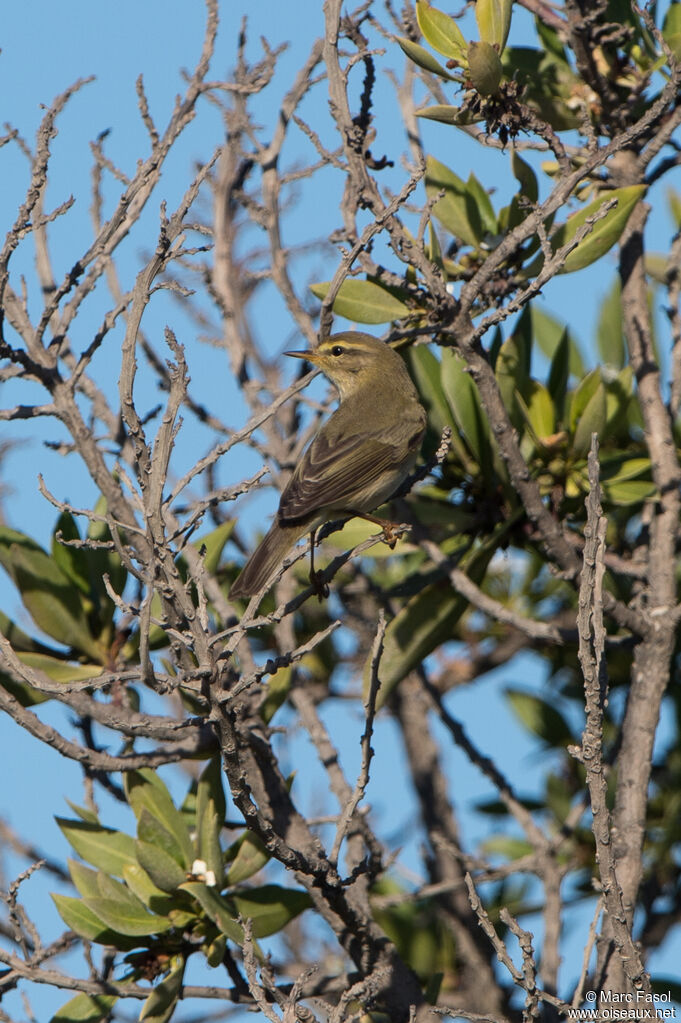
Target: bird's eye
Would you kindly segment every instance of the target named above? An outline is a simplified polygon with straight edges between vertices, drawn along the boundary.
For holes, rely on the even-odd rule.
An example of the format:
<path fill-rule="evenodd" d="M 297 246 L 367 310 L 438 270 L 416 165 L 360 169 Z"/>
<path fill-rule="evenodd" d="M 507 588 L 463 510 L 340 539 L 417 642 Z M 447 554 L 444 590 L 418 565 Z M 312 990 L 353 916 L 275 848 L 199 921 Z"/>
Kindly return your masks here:
<path fill-rule="evenodd" d="M 344 352 L 344 348 L 339 345 L 334 345 L 331 350 L 331 354 L 335 357 L 341 356 Z"/>

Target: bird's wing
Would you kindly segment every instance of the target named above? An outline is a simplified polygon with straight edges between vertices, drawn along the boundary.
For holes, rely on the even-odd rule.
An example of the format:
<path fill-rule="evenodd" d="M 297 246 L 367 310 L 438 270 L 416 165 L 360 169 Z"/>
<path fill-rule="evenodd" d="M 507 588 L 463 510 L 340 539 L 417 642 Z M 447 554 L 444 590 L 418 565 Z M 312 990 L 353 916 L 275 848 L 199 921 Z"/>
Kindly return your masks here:
<path fill-rule="evenodd" d="M 279 509 L 279 520 L 283 522 L 304 518 L 324 508 L 331 508 L 353 510 L 353 498 L 375 483 L 383 474 L 399 467 L 405 457 L 404 444 L 395 445 L 357 434 L 331 437 L 322 429 L 306 451 L 282 494 Z"/>

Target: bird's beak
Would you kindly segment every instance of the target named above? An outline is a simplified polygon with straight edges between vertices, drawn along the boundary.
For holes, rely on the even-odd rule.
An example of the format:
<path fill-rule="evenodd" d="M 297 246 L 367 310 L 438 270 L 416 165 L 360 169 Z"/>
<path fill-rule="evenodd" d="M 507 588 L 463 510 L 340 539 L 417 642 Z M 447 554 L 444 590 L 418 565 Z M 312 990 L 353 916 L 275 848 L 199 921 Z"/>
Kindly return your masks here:
<path fill-rule="evenodd" d="M 282 353 L 287 356 L 296 358 L 314 363 L 317 361 L 318 357 L 317 353 L 313 350 L 307 350 L 303 351 L 290 351 Z"/>

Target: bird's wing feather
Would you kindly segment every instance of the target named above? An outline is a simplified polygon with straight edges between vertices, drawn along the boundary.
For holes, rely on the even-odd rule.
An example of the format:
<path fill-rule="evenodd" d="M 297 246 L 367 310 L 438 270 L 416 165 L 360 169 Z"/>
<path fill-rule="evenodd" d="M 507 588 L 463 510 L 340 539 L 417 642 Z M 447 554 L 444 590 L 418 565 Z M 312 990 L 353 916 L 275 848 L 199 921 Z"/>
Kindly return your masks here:
<path fill-rule="evenodd" d="M 357 434 L 330 437 L 323 429 L 308 448 L 281 496 L 278 519 L 283 522 L 300 519 L 313 514 L 323 508 L 352 509 L 352 498 L 367 488 L 386 472 L 401 465 L 405 455 L 403 444 L 398 446 Z"/>

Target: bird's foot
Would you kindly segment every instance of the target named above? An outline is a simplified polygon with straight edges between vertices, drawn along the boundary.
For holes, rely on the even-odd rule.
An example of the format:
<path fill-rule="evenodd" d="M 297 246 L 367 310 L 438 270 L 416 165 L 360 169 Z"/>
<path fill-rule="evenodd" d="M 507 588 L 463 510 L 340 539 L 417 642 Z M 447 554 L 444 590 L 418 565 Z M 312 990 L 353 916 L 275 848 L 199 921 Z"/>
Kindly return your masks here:
<path fill-rule="evenodd" d="M 377 517 L 368 513 L 349 511 L 348 515 L 360 517 L 381 527 L 383 534 L 381 541 L 387 544 L 391 550 L 395 548 L 397 541 L 405 530 L 404 524 L 399 523 Z"/>
<path fill-rule="evenodd" d="M 329 596 L 329 584 L 324 580 L 322 571 L 318 571 L 312 568 L 309 577 L 310 583 L 320 603 Z"/>
<path fill-rule="evenodd" d="M 382 542 L 386 543 L 392 551 L 394 549 L 398 540 L 404 531 L 402 524 L 388 521 L 382 521 L 383 533 Z"/>

